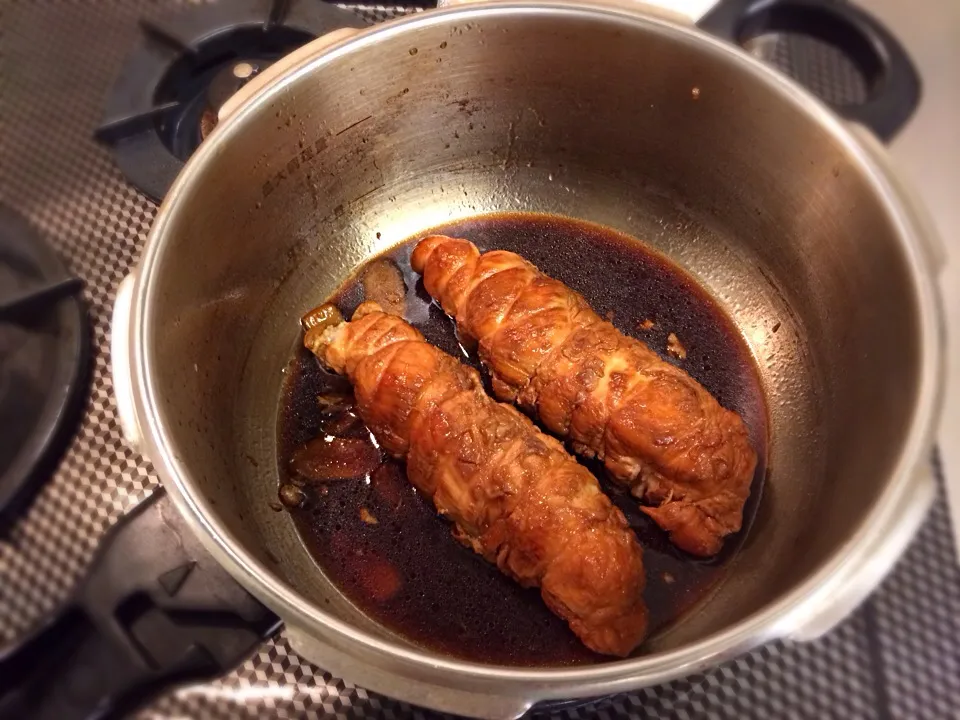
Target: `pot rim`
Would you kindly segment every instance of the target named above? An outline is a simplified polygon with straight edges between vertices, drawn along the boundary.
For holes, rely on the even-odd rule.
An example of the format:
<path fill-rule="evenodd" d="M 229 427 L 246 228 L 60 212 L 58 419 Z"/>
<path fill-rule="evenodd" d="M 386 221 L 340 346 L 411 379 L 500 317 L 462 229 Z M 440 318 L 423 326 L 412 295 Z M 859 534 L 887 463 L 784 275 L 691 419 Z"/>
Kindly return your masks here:
<path fill-rule="evenodd" d="M 774 638 L 783 636 L 815 610 L 829 607 L 831 597 L 868 555 L 871 545 L 883 535 L 911 488 L 911 478 L 930 448 L 941 403 L 943 364 L 942 312 L 935 282 L 923 249 L 923 233 L 910 202 L 882 164 L 875 161 L 842 121 L 803 88 L 737 47 L 655 14 L 582 2 L 532 1 L 466 5 L 416 14 L 374 26 L 349 39 L 320 51 L 272 82 L 209 137 L 187 163 L 158 210 L 138 269 L 132 308 L 130 332 L 134 402 L 146 452 L 182 514 L 205 546 L 248 590 L 271 607 L 286 621 L 342 648 L 355 644 L 377 656 L 404 662 L 404 671 L 442 671 L 447 677 L 497 681 L 502 691 L 534 683 L 544 698 L 562 687 L 567 695 L 660 682 L 692 672 Z M 773 90 L 820 125 L 855 161 L 890 215 L 911 276 L 918 305 L 921 358 L 920 381 L 910 427 L 896 466 L 875 506 L 846 543 L 796 588 L 734 625 L 675 650 L 582 667 L 562 669 L 537 669 L 490 665 L 450 658 L 373 636 L 329 614 L 299 594 L 241 546 L 196 487 L 180 461 L 160 418 L 150 359 L 144 352 L 156 294 L 153 273 L 171 220 L 180 202 L 202 178 L 207 161 L 222 151 L 249 118 L 299 76 L 319 72 L 334 59 L 359 53 L 376 42 L 423 26 L 467 21 L 478 17 L 542 14 L 621 24 L 626 31 L 664 33 L 675 42 L 695 45 Z"/>

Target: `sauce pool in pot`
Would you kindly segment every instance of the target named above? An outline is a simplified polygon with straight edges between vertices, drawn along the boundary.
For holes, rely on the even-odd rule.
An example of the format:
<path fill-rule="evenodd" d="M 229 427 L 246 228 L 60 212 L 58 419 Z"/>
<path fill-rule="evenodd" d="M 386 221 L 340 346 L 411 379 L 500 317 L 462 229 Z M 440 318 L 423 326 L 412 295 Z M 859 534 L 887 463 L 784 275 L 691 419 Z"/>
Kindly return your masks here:
<path fill-rule="evenodd" d="M 406 480 L 403 464 L 379 454 L 373 438 L 352 411 L 349 382 L 324 370 L 309 352 L 300 348 L 288 369 L 278 420 L 281 493 L 302 540 L 326 576 L 358 607 L 388 628 L 418 644 L 462 659 L 515 666 L 578 665 L 610 660 L 585 648 L 563 621 L 547 609 L 537 589 L 524 589 L 451 537 L 451 527 Z M 686 370 L 725 406 L 741 414 L 760 460 L 740 533 L 727 539 L 719 556 L 706 560 L 693 558 L 674 548 L 655 524 L 638 510 L 635 500 L 608 480 L 600 464 L 582 460 L 626 516 L 643 546 L 651 634 L 673 623 L 716 587 L 747 533 L 759 501 L 766 456 L 766 411 L 759 379 L 748 348 L 730 319 L 686 273 L 634 240 L 609 229 L 564 218 L 529 214 L 505 214 L 478 217 L 430 229 L 380 257 L 398 267 L 405 283 L 404 316 L 437 346 L 480 369 L 479 362 L 459 344 L 453 323 L 429 297 L 408 264 L 411 250 L 419 238 L 431 232 L 469 238 L 482 250 L 505 249 L 520 253 L 548 274 L 572 286 L 623 332 L 640 338 L 663 357 Z M 364 284 L 362 272 L 345 283 L 333 299 L 346 316 L 376 289 Z M 383 291 L 396 299 L 395 289 Z"/>

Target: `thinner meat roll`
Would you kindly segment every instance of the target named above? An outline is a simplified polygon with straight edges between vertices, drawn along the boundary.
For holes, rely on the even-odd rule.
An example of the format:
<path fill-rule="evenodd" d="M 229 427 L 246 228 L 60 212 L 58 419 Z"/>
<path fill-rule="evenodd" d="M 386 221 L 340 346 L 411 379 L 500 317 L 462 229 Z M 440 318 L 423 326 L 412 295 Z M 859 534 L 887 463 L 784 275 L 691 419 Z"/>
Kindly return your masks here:
<path fill-rule="evenodd" d="M 358 412 L 385 451 L 406 461 L 408 480 L 432 500 L 438 512 L 454 523 L 454 536 L 522 585 L 539 587 L 544 601 L 595 652 L 627 656 L 644 639 L 648 614 L 642 597 L 645 582 L 641 548 L 619 509 L 603 494 L 595 477 L 571 457 L 557 440 L 540 432 L 528 418 L 509 405 L 496 402 L 486 394 L 476 371 L 426 342 L 420 333 L 401 318 L 384 313 L 375 302 L 361 305 L 347 323 L 330 304 L 305 315 L 305 344 L 328 369 L 347 376 L 354 388 Z"/>

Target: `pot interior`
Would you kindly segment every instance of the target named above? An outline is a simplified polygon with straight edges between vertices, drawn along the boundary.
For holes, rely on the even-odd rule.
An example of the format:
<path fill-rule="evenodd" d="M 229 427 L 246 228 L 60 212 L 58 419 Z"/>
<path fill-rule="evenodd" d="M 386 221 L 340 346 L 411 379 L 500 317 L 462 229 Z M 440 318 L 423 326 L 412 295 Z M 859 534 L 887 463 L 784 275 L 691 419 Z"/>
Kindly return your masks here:
<path fill-rule="evenodd" d="M 894 223 L 859 161 L 804 100 L 719 46 L 657 21 L 580 10 L 492 8 L 467 12 L 429 14 L 374 31 L 287 79 L 214 136 L 189 166 L 154 237 L 143 317 L 143 350 L 170 453 L 185 473 L 176 480 L 224 530 L 224 541 L 245 549 L 275 581 L 297 591 L 315 617 L 326 612 L 393 643 L 407 642 L 364 616 L 331 585 L 305 551 L 288 516 L 271 510 L 277 487 L 276 418 L 284 371 L 298 343 L 300 313 L 326 299 L 366 259 L 431 226 L 487 212 L 534 211 L 574 217 L 614 228 L 667 255 L 694 277 L 729 314 L 753 355 L 769 409 L 769 471 L 756 520 L 726 580 L 709 600 L 646 643 L 640 653 L 655 654 L 697 641 L 743 620 L 804 581 L 849 539 L 887 485 L 913 417 L 921 359 L 916 294 Z"/>

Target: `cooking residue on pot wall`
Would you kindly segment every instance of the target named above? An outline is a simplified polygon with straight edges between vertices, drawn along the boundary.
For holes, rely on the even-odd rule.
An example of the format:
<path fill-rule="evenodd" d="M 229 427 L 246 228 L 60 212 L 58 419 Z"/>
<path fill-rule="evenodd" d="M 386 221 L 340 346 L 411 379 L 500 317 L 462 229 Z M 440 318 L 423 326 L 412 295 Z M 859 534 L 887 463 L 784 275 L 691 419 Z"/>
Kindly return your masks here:
<path fill-rule="evenodd" d="M 521 666 L 585 664 L 606 660 L 586 649 L 561 620 L 547 609 L 535 589 L 523 589 L 451 537 L 450 527 L 406 480 L 403 464 L 384 456 L 354 410 L 347 380 L 324 371 L 312 355 L 301 348 L 289 367 L 279 419 L 280 499 L 291 514 L 302 539 L 326 576 L 359 607 L 384 625 L 426 647 L 466 659 Z M 613 321 L 623 332 L 643 331 L 642 338 L 653 348 L 666 348 L 668 334 L 684 337 L 684 368 L 745 420 L 761 459 L 753 492 L 745 510 L 744 528 L 748 528 L 758 502 L 766 442 L 765 413 L 759 382 L 748 351 L 730 321 L 684 273 L 616 233 L 580 223 L 542 216 L 504 215 L 473 219 L 431 231 L 468 237 L 483 249 L 502 248 L 522 253 L 543 270 L 573 285 L 601 312 L 616 310 Z M 728 540 L 723 552 L 711 561 L 695 560 L 675 549 L 630 498 L 606 481 L 601 466 L 587 464 L 638 533 L 644 552 L 652 633 L 673 622 L 710 592 L 722 575 L 746 532 Z M 371 264 L 345 285 L 334 299 L 347 316 L 370 293 L 393 297 L 393 306 L 439 347 L 462 359 L 463 353 L 450 320 L 432 303 L 408 266 L 412 240 Z"/>

